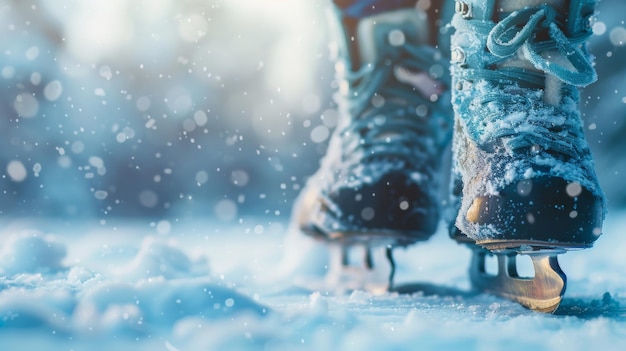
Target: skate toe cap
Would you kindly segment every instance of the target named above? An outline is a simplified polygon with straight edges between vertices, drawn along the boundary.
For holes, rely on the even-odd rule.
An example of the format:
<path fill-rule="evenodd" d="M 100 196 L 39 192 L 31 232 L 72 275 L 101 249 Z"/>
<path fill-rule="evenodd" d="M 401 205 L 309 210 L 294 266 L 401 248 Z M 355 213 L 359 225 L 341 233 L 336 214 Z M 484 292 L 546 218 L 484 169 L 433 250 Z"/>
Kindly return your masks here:
<path fill-rule="evenodd" d="M 603 209 L 603 199 L 578 183 L 555 177 L 541 177 L 534 179 L 524 180 L 507 186 L 496 195 L 487 195 L 474 198 L 465 215 L 467 221 L 482 227 L 489 227 L 490 239 L 505 240 L 524 240 L 548 242 L 586 246 L 590 246 L 602 233 Z M 478 234 L 475 239 L 481 239 Z"/>

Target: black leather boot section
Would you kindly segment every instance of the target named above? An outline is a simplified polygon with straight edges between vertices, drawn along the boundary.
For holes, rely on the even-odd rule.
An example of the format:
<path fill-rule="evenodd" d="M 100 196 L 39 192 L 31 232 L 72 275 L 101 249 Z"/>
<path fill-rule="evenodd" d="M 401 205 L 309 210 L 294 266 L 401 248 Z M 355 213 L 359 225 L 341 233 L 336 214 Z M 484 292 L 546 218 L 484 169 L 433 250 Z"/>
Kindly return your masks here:
<path fill-rule="evenodd" d="M 561 178 L 548 177 L 521 181 L 506 187 L 496 195 L 483 196 L 475 199 L 466 214 L 468 222 L 491 226 L 501 235 L 489 239 L 498 240 L 512 240 L 539 241 L 584 246 L 591 246 L 601 233 L 603 214 L 603 206 L 602 199 L 596 196 L 578 183 L 569 183 Z"/>

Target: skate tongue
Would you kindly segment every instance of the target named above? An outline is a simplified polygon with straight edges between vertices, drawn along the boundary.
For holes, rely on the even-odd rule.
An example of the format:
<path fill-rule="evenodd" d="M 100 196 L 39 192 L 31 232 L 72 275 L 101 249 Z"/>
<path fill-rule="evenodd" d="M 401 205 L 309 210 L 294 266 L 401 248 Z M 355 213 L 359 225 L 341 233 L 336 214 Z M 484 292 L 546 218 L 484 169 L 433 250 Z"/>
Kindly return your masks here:
<path fill-rule="evenodd" d="M 380 54 L 386 52 L 385 48 L 391 46 L 400 46 L 406 43 L 421 44 L 427 44 L 429 36 L 426 15 L 423 11 L 416 8 L 407 8 L 386 12 L 368 17 L 361 20 L 358 24 L 356 30 L 356 44 L 361 66 L 376 62 L 381 59 Z"/>
<path fill-rule="evenodd" d="M 562 13 L 565 9 L 565 0 L 498 0 L 496 4 L 496 12 L 503 13 L 508 13 L 527 7 L 534 7 L 546 4 L 552 6 L 558 13 Z"/>
<path fill-rule="evenodd" d="M 578 37 L 583 38 L 591 34 L 590 20 L 595 12 L 595 5 L 598 0 L 495 0 L 495 11 L 494 20 L 500 21 L 510 13 L 528 7 L 537 7 L 547 5 L 553 8 L 556 12 L 559 26 L 564 33 L 569 37 Z"/>

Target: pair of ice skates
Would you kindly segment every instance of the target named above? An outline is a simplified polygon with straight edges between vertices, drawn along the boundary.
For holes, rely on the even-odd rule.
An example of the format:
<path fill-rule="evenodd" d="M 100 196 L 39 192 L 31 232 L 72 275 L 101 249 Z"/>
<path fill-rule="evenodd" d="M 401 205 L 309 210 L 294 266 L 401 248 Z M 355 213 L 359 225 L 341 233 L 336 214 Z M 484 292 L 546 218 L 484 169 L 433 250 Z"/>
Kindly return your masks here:
<path fill-rule="evenodd" d="M 470 278 L 475 288 L 511 299 L 533 310 L 555 311 L 565 290 L 566 279 L 557 262 L 557 255 L 572 249 L 589 248 L 600 234 L 604 213 L 604 198 L 597 181 L 577 105 L 581 88 L 597 79 L 584 43 L 591 33 L 590 22 L 596 0 L 461 0 L 445 1 L 441 7 L 412 7 L 394 9 L 357 18 L 346 15 L 346 8 L 334 7 L 338 91 L 336 98 L 341 117 L 318 172 L 309 179 L 294 207 L 293 220 L 302 232 L 326 242 L 337 251 L 330 266 L 348 268 L 348 252 L 359 246 L 363 251 L 363 270 L 376 270 L 373 252 L 383 250 L 391 266 L 388 283 L 393 282 L 392 248 L 426 240 L 435 232 L 443 213 L 451 212 L 448 220 L 451 238 L 473 249 Z M 451 199 L 440 199 L 443 157 L 452 139 Z M 516 272 L 515 255 L 530 255 L 535 271 L 534 278 L 520 278 Z M 494 254 L 498 257 L 498 275 L 486 274 L 485 256 Z"/>

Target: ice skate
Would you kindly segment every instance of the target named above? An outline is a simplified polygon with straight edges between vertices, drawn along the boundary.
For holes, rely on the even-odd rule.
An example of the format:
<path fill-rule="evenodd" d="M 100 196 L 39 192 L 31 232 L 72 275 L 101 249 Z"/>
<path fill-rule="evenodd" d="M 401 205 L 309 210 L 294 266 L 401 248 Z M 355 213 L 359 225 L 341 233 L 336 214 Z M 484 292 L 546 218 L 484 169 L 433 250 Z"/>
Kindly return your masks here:
<path fill-rule="evenodd" d="M 451 229 L 452 238 L 474 247 L 474 258 L 470 269 L 472 283 L 477 288 L 518 302 L 531 309 L 550 312 L 557 308 L 565 291 L 566 279 L 557 262 L 557 255 L 570 250 L 591 247 L 600 234 L 604 215 L 604 198 L 597 181 L 578 108 L 579 96 L 578 88 L 592 83 L 596 78 L 584 41 L 591 35 L 590 21 L 596 1 L 591 0 L 465 0 L 456 2 L 456 9 L 452 24 L 455 30 L 451 46 L 453 101 L 455 116 L 455 127 L 453 143 L 453 194 L 458 212 Z M 516 273 L 514 255 L 531 255 L 535 272 L 534 277 L 522 278 Z M 488 253 L 498 255 L 499 269 L 497 276 L 487 274 L 483 263 Z"/>
<path fill-rule="evenodd" d="M 432 47 L 425 13 L 413 7 L 380 13 L 360 19 L 345 17 L 337 10 L 333 19 L 338 25 L 334 34 L 337 44 L 336 74 L 339 90 L 336 97 L 340 118 L 319 169 L 308 181 L 295 204 L 292 219 L 296 230 L 327 243 L 331 251 L 327 281 L 329 285 L 381 291 L 388 288 L 393 278 L 394 266 L 391 249 L 428 239 L 436 230 L 439 220 L 439 167 L 444 149 L 450 138 L 452 121 L 449 102 L 447 58 Z"/>

